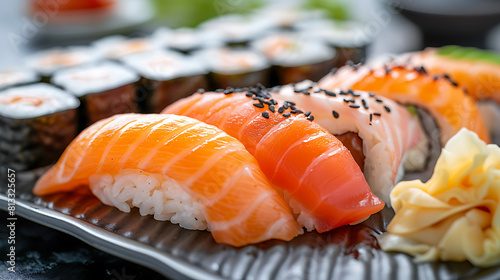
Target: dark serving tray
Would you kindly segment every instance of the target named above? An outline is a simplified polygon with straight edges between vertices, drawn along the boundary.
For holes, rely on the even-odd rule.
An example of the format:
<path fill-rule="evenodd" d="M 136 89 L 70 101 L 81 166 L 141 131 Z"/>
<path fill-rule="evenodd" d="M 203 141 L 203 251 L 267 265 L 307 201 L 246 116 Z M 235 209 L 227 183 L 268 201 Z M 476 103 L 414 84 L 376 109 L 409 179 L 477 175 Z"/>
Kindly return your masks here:
<path fill-rule="evenodd" d="M 116 256 L 148 267 L 168 277 L 179 279 L 284 279 L 288 280 L 313 279 L 500 279 L 500 266 L 485 269 L 476 267 L 467 262 L 460 263 L 446 262 L 416 263 L 406 254 L 385 252 L 379 249 L 375 236 L 381 234 L 393 215 L 393 210 L 386 208 L 361 224 L 354 226 L 345 226 L 323 234 L 311 231 L 288 242 L 274 240 L 239 248 L 215 243 L 209 232 L 185 230 L 174 224 L 154 220 L 151 216 L 143 217 L 135 210 L 128 214 L 103 204 L 94 196 L 64 193 L 39 198 L 31 194 L 31 189 L 36 179 L 43 170 L 29 173 L 17 173 L 16 190 L 16 215 L 72 235 L 94 247 Z M 7 210 L 6 184 L 2 183 L 0 187 L 0 209 Z M 0 178 L 5 183 L 7 178 Z"/>

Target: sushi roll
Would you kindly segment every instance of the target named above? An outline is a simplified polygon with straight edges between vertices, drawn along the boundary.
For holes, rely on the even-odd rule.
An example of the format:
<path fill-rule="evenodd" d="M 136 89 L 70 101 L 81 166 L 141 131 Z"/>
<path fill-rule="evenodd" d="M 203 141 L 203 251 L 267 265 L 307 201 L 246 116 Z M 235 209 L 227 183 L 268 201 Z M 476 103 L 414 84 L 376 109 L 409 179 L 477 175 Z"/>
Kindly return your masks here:
<path fill-rule="evenodd" d="M 428 164 L 421 175 L 428 179 L 432 173 L 432 169 L 439 155 L 441 149 L 451 137 L 464 127 L 475 132 L 486 142 L 490 142 L 490 137 L 484 122 L 473 100 L 460 88 L 446 77 L 430 75 L 420 68 L 413 68 L 405 67 L 392 63 L 393 64 L 372 68 L 361 65 L 350 65 L 342 67 L 335 72 L 330 73 L 317 83 L 320 88 L 331 90 L 339 88 L 345 91 L 349 89 L 367 91 L 386 97 L 405 105 L 411 106 L 418 114 L 427 135 L 430 146 Z M 392 111 L 388 106 L 386 112 Z"/>
<path fill-rule="evenodd" d="M 101 57 L 111 60 L 117 60 L 128 55 L 151 51 L 159 48 L 158 43 L 153 40 L 149 38 L 131 38 L 124 36 L 118 35 L 114 35 L 103 38 L 93 42 L 92 45 L 94 47 Z"/>
<path fill-rule="evenodd" d="M 262 170 L 271 183 L 282 189 L 285 197 L 298 216 L 297 221 L 309 231 L 316 229 L 319 232 L 325 232 L 341 226 L 362 221 L 383 208 L 385 204 L 372 193 L 358 165 L 346 147 L 330 133 L 312 121 L 314 116 L 302 113 L 290 102 L 282 102 L 273 98 L 265 88 L 251 88 L 247 91 L 237 90 L 223 93 L 211 92 L 199 93 L 178 101 L 165 109 L 162 113 L 186 115 L 219 127 L 227 133 L 241 141 L 245 147 L 257 160 Z"/>
<path fill-rule="evenodd" d="M 242 15 L 232 14 L 217 17 L 204 22 L 198 27 L 202 30 L 218 33 L 220 38 L 227 44 L 231 46 L 246 46 L 250 41 L 255 39 L 264 34 L 275 27 L 271 19 L 252 16 L 250 15 Z"/>
<path fill-rule="evenodd" d="M 53 78 L 53 83 L 79 98 L 81 102 L 80 113 L 81 129 L 101 119 L 117 114 L 134 112 L 138 112 L 138 107 L 136 97 L 136 83 L 140 77 L 127 68 L 112 62 L 98 62 L 98 63 L 76 67 L 56 72 Z"/>
<path fill-rule="evenodd" d="M 15 68 L 11 69 L 4 69 L 0 70 L 0 90 L 2 90 L 10 87 L 17 86 L 25 85 L 41 81 L 40 80 L 40 76 L 34 71 L 29 69 Z"/>
<path fill-rule="evenodd" d="M 298 22 L 293 26 L 297 32 L 304 34 L 304 37 L 310 39 L 320 39 L 326 42 L 331 46 L 335 48 L 338 54 L 337 68 L 338 67 L 345 65 L 347 61 L 351 61 L 355 63 L 363 62 L 366 55 L 366 49 L 372 39 L 363 32 L 363 24 L 353 21 L 335 21 L 327 19 L 314 19 L 316 20 L 302 21 Z"/>
<path fill-rule="evenodd" d="M 372 191 L 389 206 L 389 192 L 404 174 L 405 164 L 413 169 L 424 169 L 426 158 L 419 156 L 418 150 L 411 151 L 422 147 L 426 148 L 428 143 L 417 116 L 413 115 L 407 108 L 387 98 L 363 91 L 323 90 L 311 81 L 305 81 L 298 84 L 280 87 L 277 91 L 271 93 L 273 97 L 295 103 L 298 108 L 309 114 L 314 113 L 314 121 L 334 135 L 347 147 L 360 167 Z M 390 108 L 388 112 L 385 107 Z M 428 154 L 427 150 L 424 154 Z"/>
<path fill-rule="evenodd" d="M 319 40 L 306 39 L 298 34 L 290 32 L 281 32 L 268 35 L 252 42 L 251 46 L 265 55 L 273 66 L 273 70 L 274 74 L 271 83 L 273 85 L 296 83 L 307 79 L 316 81 L 329 72 L 331 68 L 337 65 L 337 60 L 336 51 L 325 43 Z"/>
<path fill-rule="evenodd" d="M 168 220 L 190 230 L 209 230 L 216 241 L 236 246 L 241 246 L 271 239 L 290 240 L 303 232 L 295 220 L 289 207 L 264 175 L 255 159 L 240 142 L 215 127 L 187 117 L 172 115 L 140 114 L 123 114 L 99 121 L 82 132 L 68 147 L 57 163 L 42 176 L 33 189 L 34 194 L 41 196 L 53 193 L 84 190 L 89 190 L 105 204 L 114 206 L 124 212 L 130 212 L 132 207 L 137 207 L 141 215 L 153 215 L 156 220 Z"/>
<path fill-rule="evenodd" d="M 63 48 L 59 47 L 38 52 L 30 56 L 26 59 L 26 63 L 30 68 L 35 70 L 42 78 L 42 82 L 51 82 L 51 79 L 54 73 L 58 70 L 64 69 L 81 65 L 97 61 L 100 57 L 96 51 L 92 48 L 84 46 L 72 46 Z"/>
<path fill-rule="evenodd" d="M 423 51 L 405 55 L 399 59 L 409 62 L 412 65 L 418 67 L 423 66 L 430 74 L 441 75 L 446 74 L 460 86 L 466 88 L 469 96 L 476 100 L 477 105 L 492 135 L 492 142 L 500 145 L 500 126 L 497 124 L 500 119 L 500 55 L 491 51 L 455 46 L 448 46 L 439 48 L 428 48 Z"/>
<path fill-rule="evenodd" d="M 168 105 L 177 100 L 187 96 L 193 93 L 198 89 L 207 87 L 206 76 L 208 72 L 203 65 L 191 57 L 177 52 L 164 50 L 157 50 L 157 51 L 138 54 L 125 57 L 122 61 L 141 75 L 141 79 L 138 85 L 138 100 L 142 110 L 145 112 L 153 112 L 158 113 Z"/>
<path fill-rule="evenodd" d="M 245 48 L 214 48 L 200 51 L 195 53 L 195 56 L 198 61 L 203 61 L 210 71 L 210 80 L 212 89 L 232 87 L 240 88 L 241 87 L 253 86 L 258 84 L 269 85 L 270 66 L 267 62 L 267 58 L 257 51 Z"/>
<path fill-rule="evenodd" d="M 188 54 L 201 49 L 221 46 L 225 44 L 220 37 L 220 34 L 213 31 L 189 28 L 170 29 L 164 28 L 160 28 L 153 33 L 152 38 L 159 46 Z"/>
<path fill-rule="evenodd" d="M 77 109 L 80 103 L 77 98 L 53 86 L 43 83 L 37 83 L 8 89 L 0 92 L 0 154 L 0 166 L 8 167 L 18 171 L 25 171 L 51 164 L 56 161 L 66 147 L 78 133 L 78 118 Z"/>
<path fill-rule="evenodd" d="M 319 18 L 327 17 L 323 10 L 307 10 L 302 7 L 301 6 L 291 2 L 287 3 L 281 2 L 283 3 L 269 4 L 262 8 L 258 9 L 254 12 L 254 16 L 258 18 L 262 18 L 269 19 L 272 23 L 272 25 L 282 30 L 293 30 L 296 23 L 307 21 Z"/>

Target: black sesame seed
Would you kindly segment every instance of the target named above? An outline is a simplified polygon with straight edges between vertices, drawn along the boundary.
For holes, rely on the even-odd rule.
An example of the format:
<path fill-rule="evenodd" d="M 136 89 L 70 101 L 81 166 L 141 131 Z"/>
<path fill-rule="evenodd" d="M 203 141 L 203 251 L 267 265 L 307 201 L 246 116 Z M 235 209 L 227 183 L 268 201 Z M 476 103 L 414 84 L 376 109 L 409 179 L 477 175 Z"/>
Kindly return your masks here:
<path fill-rule="evenodd" d="M 346 92 L 349 94 L 354 95 L 354 93 L 352 89 L 350 89 Z"/>
<path fill-rule="evenodd" d="M 416 68 L 415 68 L 418 72 L 423 74 L 427 74 L 427 72 L 425 68 L 423 67 L 425 66 L 421 66 Z"/>
<path fill-rule="evenodd" d="M 278 109 L 278 113 L 280 113 L 280 114 L 284 112 L 285 108 L 283 107 L 279 107 Z"/>
<path fill-rule="evenodd" d="M 388 112 L 390 113 L 391 111 L 389 107 L 385 106 L 384 105 L 384 109 Z"/>
<path fill-rule="evenodd" d="M 306 111 L 304 115 L 307 117 L 310 116 L 311 112 L 312 111 L 307 111 L 307 113 Z"/>
<path fill-rule="evenodd" d="M 341 90 L 339 92 L 340 95 L 347 95 L 347 93 Z"/>
<path fill-rule="evenodd" d="M 290 117 L 292 115 L 289 113 L 285 113 L 282 115 L 286 118 Z"/>
<path fill-rule="evenodd" d="M 226 89 L 224 92 L 225 95 L 232 94 L 234 91 L 231 89 Z"/>
<path fill-rule="evenodd" d="M 289 101 L 284 101 L 287 103 L 291 105 L 296 105 L 296 103 Z"/>
<path fill-rule="evenodd" d="M 336 94 L 334 92 L 326 90 L 324 90 L 324 91 L 326 95 L 336 97 Z"/>
<path fill-rule="evenodd" d="M 439 76 L 434 76 L 433 79 L 435 81 L 439 79 Z"/>
<path fill-rule="evenodd" d="M 314 116 L 311 115 L 307 117 L 307 120 L 312 121 L 314 120 Z"/>
<path fill-rule="evenodd" d="M 303 91 L 300 89 L 294 89 L 294 92 L 296 93 L 300 93 Z"/>
<path fill-rule="evenodd" d="M 234 90 L 234 92 L 239 93 L 243 91 L 241 88 L 238 88 Z"/>
<path fill-rule="evenodd" d="M 351 105 L 348 106 L 351 108 L 356 108 L 354 109 L 360 108 L 360 106 L 355 104 Z"/>
<path fill-rule="evenodd" d="M 339 118 L 339 115 L 336 111 L 332 111 L 332 113 L 335 118 Z"/>
<path fill-rule="evenodd" d="M 369 93 L 370 98 L 371 97 L 375 97 L 375 94 L 374 94 L 370 92 Z"/>
<path fill-rule="evenodd" d="M 382 103 L 384 101 L 382 100 L 377 98 L 376 101 L 377 102 Z"/>
<path fill-rule="evenodd" d="M 221 93 L 225 90 L 223 89 L 216 89 L 215 92 L 220 93 Z"/>
<path fill-rule="evenodd" d="M 248 97 L 252 97 L 253 95 L 253 93 L 249 92 L 248 91 L 245 95 Z"/>
<path fill-rule="evenodd" d="M 369 108 L 365 100 L 363 98 L 362 100 L 362 104 L 365 109 L 368 110 Z"/>
<path fill-rule="evenodd" d="M 269 119 L 269 113 L 267 111 L 263 111 L 265 112 L 262 112 L 262 116 L 267 119 Z"/>
<path fill-rule="evenodd" d="M 370 114 L 370 123 L 373 119 L 373 114 Z"/>
<path fill-rule="evenodd" d="M 274 105 L 269 105 L 269 110 L 273 113 L 275 113 L 275 109 Z"/>
<path fill-rule="evenodd" d="M 258 104 L 254 104 L 252 105 L 258 108 L 264 108 L 264 105 L 260 103 L 256 103 Z"/>
<path fill-rule="evenodd" d="M 270 100 L 273 105 L 277 105 L 278 103 L 276 100 L 272 99 Z"/>
<path fill-rule="evenodd" d="M 196 91 L 199 93 L 204 93 L 205 91 L 205 89 L 201 88 L 200 88 Z"/>
<path fill-rule="evenodd" d="M 304 90 L 301 91 L 302 93 L 306 95 L 310 95 L 310 92 L 309 91 L 304 89 Z"/>
<path fill-rule="evenodd" d="M 379 113 L 373 113 L 373 115 L 380 117 L 382 115 Z"/>
<path fill-rule="evenodd" d="M 338 70 L 340 68 L 337 67 L 335 67 L 331 69 L 330 72 L 330 73 L 335 74 Z"/>

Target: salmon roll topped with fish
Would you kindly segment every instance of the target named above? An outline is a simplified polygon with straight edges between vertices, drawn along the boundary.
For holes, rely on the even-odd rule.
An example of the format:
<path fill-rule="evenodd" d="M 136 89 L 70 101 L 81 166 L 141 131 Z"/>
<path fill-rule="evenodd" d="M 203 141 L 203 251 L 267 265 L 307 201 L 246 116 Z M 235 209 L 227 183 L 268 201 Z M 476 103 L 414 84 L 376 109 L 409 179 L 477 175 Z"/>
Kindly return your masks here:
<path fill-rule="evenodd" d="M 372 193 L 358 165 L 346 147 L 330 133 L 312 121 L 314 116 L 300 111 L 293 102 L 283 102 L 273 98 L 265 88 L 251 88 L 247 90 L 237 89 L 233 91 L 198 93 L 176 102 L 165 109 L 163 113 L 177 114 L 192 117 L 218 127 L 242 142 L 246 149 L 254 155 L 263 171 L 273 184 L 283 189 L 285 197 L 290 198 L 290 204 L 298 215 L 297 221 L 309 231 L 315 229 L 319 232 L 325 232 L 341 226 L 361 221 L 384 208 L 384 203 Z"/>
<path fill-rule="evenodd" d="M 29 170 L 54 163 L 62 153 L 65 148 L 78 133 L 78 118 L 77 109 L 80 103 L 76 97 L 60 89 L 44 83 L 35 84 L 11 88 L 0 92 L 0 154 L 0 166 L 12 168 L 19 171 Z"/>
<path fill-rule="evenodd" d="M 209 230 L 216 241 L 236 246 L 241 246 L 271 239 L 290 240 L 303 232 L 295 220 L 289 207 L 264 175 L 255 159 L 240 142 L 215 127 L 193 119 L 181 116 L 150 114 L 146 115 L 132 114 L 123 114 L 99 121 L 82 132 L 68 147 L 57 163 L 44 174 L 35 185 L 33 192 L 40 196 L 61 192 L 89 190 L 105 204 L 114 206 L 124 212 L 130 212 L 132 207 L 137 207 L 141 215 L 154 215 L 155 220 L 168 220 L 186 229 Z"/>
<path fill-rule="evenodd" d="M 449 75 L 460 87 L 464 87 L 472 98 L 477 101 L 477 105 L 480 109 L 481 114 L 492 134 L 492 141 L 500 145 L 500 127 L 495 120 L 500 119 L 500 55 L 494 52 L 469 47 L 451 46 L 446 46 L 439 48 L 428 48 L 422 51 L 403 55 L 400 59 L 406 61 L 415 66 L 423 66 L 430 74 L 441 75 Z"/>
<path fill-rule="evenodd" d="M 405 107 L 387 98 L 367 92 L 349 90 L 345 91 L 337 89 L 332 91 L 319 88 L 317 84 L 310 81 L 306 81 L 293 85 L 288 85 L 277 88 L 271 93 L 273 97 L 295 103 L 298 108 L 314 114 L 314 121 L 334 135 L 347 147 L 362 170 L 372 191 L 385 202 L 389 205 L 389 194 L 394 185 L 399 181 L 404 173 L 405 167 L 409 169 L 423 169 L 426 159 L 427 152 L 420 154 L 418 149 L 428 149 L 428 143 L 417 116 L 413 114 Z"/>
<path fill-rule="evenodd" d="M 422 68 L 411 68 L 393 64 L 372 68 L 361 65 L 347 65 L 321 79 L 318 83 L 319 88 L 330 90 L 339 88 L 345 91 L 349 89 L 368 91 L 378 95 L 386 97 L 405 105 L 411 105 L 418 114 L 427 136 L 430 149 L 421 149 L 422 155 L 428 151 L 428 163 L 420 173 L 414 175 L 427 180 L 432 174 L 432 169 L 440 153 L 441 149 L 454 134 L 464 127 L 477 133 L 484 141 L 489 142 L 490 138 L 487 128 L 477 108 L 473 99 L 466 95 L 466 93 L 447 77 L 430 75 Z"/>
<path fill-rule="evenodd" d="M 472 98 L 467 95 L 458 85 L 447 76 L 430 75 L 424 68 L 412 68 L 394 64 L 390 64 L 382 67 L 371 68 L 363 65 L 350 65 L 342 67 L 335 72 L 330 73 L 317 83 L 320 88 L 331 90 L 338 88 L 345 90 L 351 89 L 367 91 L 390 98 L 402 104 L 414 105 L 427 111 L 438 125 L 441 142 L 442 146 L 463 127 L 475 132 L 485 142 L 490 142 L 490 137 L 484 122 Z"/>

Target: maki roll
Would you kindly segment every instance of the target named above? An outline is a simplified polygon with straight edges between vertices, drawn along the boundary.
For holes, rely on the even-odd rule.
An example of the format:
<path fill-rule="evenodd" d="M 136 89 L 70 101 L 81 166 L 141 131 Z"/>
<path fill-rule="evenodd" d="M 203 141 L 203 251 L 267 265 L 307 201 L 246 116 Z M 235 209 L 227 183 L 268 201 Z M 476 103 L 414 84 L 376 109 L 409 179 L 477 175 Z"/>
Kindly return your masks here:
<path fill-rule="evenodd" d="M 139 76 L 127 68 L 112 62 L 101 62 L 94 64 L 81 66 L 69 69 L 58 71 L 53 78 L 53 83 L 79 98 L 81 102 L 80 112 L 81 126 L 83 128 L 101 119 L 117 114 L 134 112 L 138 112 L 138 108 L 136 98 L 135 83 L 139 80 Z"/>
<path fill-rule="evenodd" d="M 273 66 L 273 75 L 271 83 L 274 85 L 300 82 L 307 79 L 316 81 L 329 72 L 331 68 L 337 65 L 337 60 L 336 51 L 325 43 L 319 40 L 310 40 L 291 32 L 281 32 L 272 34 L 252 42 L 251 46 L 264 54 Z"/>
<path fill-rule="evenodd" d="M 439 48 L 428 48 L 422 51 L 403 56 L 409 59 L 409 63 L 417 67 L 423 66 L 431 74 L 441 75 L 446 74 L 461 87 L 467 89 L 468 95 L 472 97 L 476 102 L 485 121 L 492 135 L 492 141 L 497 144 L 500 144 L 500 127 L 497 122 L 500 118 L 500 55 L 491 51 L 482 50 L 468 47 L 468 48 L 457 46 L 448 46 Z"/>
<path fill-rule="evenodd" d="M 234 46 L 240 46 L 245 45 L 252 40 L 257 38 L 274 27 L 273 23 L 270 19 L 246 15 L 239 15 L 233 14 L 231 15 L 226 15 L 207 20 L 200 25 L 201 30 L 210 31 L 220 34 L 219 35 L 226 44 Z"/>
<path fill-rule="evenodd" d="M 175 50 L 186 54 L 205 48 L 222 46 L 224 43 L 219 33 L 208 30 L 204 30 L 189 28 L 170 29 L 166 28 L 161 28 L 153 33 L 152 38 L 159 46 Z"/>
<path fill-rule="evenodd" d="M 0 154 L 0 166 L 12 168 L 18 171 L 24 171 L 51 164 L 56 161 L 66 147 L 78 133 L 77 109 L 80 103 L 77 98 L 53 86 L 43 83 L 38 83 L 31 85 L 12 88 L 0 92 Z"/>
<path fill-rule="evenodd" d="M 57 70 L 73 67 L 88 63 L 93 62 L 99 59 L 99 56 L 94 49 L 84 46 L 70 46 L 72 47 L 58 48 L 54 48 L 39 52 L 27 58 L 26 62 L 29 67 L 37 72 L 42 78 L 42 82 L 50 82 L 53 75 Z"/>
<path fill-rule="evenodd" d="M 287 3 L 281 2 L 274 4 L 269 4 L 265 7 L 259 9 L 254 12 L 255 17 L 269 19 L 275 27 L 285 30 L 293 30 L 295 24 L 304 21 L 312 20 L 318 18 L 322 18 L 326 16 L 323 10 L 307 10 L 300 6 L 295 3 Z"/>
<path fill-rule="evenodd" d="M 490 137 L 484 122 L 473 100 L 447 78 L 443 76 L 433 76 L 420 69 L 405 67 L 394 63 L 381 67 L 370 68 L 362 65 L 343 66 L 335 73 L 331 73 L 320 80 L 318 86 L 324 89 L 331 90 L 339 88 L 345 91 L 349 89 L 368 91 L 392 99 L 397 102 L 411 107 L 419 116 L 428 138 L 430 148 L 421 151 L 429 150 L 426 170 L 419 176 L 429 178 L 432 173 L 432 169 L 439 155 L 442 146 L 463 127 L 476 132 L 482 140 L 489 143 Z M 389 113 L 392 109 L 388 107 L 383 109 Z"/>
<path fill-rule="evenodd" d="M 232 87 L 245 87 L 255 85 L 259 83 L 265 85 L 269 85 L 269 74 L 270 66 L 267 62 L 266 58 L 260 53 L 251 49 L 239 48 L 217 48 L 215 49 L 208 49 L 200 51 L 195 54 L 198 60 L 203 61 L 211 72 L 210 75 L 211 87 L 212 89 Z"/>
<path fill-rule="evenodd" d="M 40 77 L 35 71 L 27 69 L 4 69 L 0 71 L 0 89 L 5 89 L 13 86 L 17 86 L 26 85 L 31 83 L 40 82 Z"/>
<path fill-rule="evenodd" d="M 208 72 L 202 65 L 190 57 L 174 51 L 158 50 L 156 51 L 133 55 L 127 57 L 122 60 L 126 65 L 132 68 L 141 75 L 141 79 L 138 85 L 137 97 L 142 111 L 147 112 L 159 112 L 171 103 L 179 99 L 187 96 L 193 93 L 200 88 L 204 88 L 207 86 L 206 75 Z"/>
<path fill-rule="evenodd" d="M 371 40 L 372 39 L 363 32 L 363 24 L 353 21 L 335 21 L 327 19 L 317 19 L 315 20 L 303 21 L 295 23 L 294 27 L 298 32 L 303 33 L 305 38 L 312 39 L 321 39 L 336 49 L 339 58 L 337 62 L 338 67 L 343 66 L 348 60 L 357 63 L 362 62 L 366 55 L 366 49 Z"/>
<path fill-rule="evenodd" d="M 119 35 L 112 36 L 106 37 L 93 42 L 92 44 L 96 49 L 99 54 L 103 57 L 110 60 L 118 60 L 123 57 L 132 54 L 140 53 L 154 50 L 158 48 L 158 44 L 153 40 L 146 38 L 131 38 Z"/>

